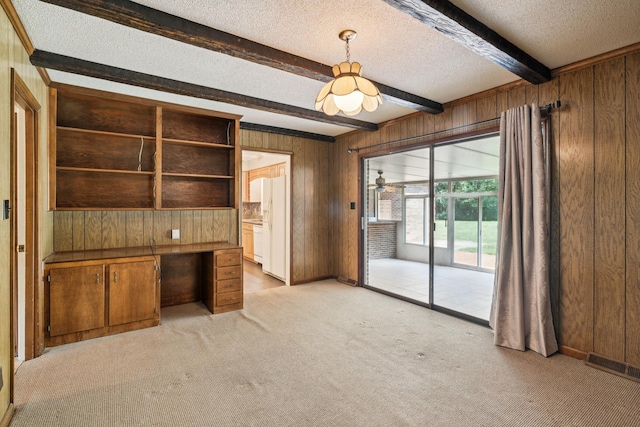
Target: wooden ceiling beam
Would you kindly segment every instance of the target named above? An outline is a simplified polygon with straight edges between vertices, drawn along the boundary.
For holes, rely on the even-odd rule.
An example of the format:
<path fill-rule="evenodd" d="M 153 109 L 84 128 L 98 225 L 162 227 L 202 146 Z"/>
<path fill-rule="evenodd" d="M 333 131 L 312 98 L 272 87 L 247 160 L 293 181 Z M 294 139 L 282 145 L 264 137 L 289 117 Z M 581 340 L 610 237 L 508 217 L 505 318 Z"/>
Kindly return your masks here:
<path fill-rule="evenodd" d="M 548 68 L 488 27 L 447 0 L 383 0 L 388 4 L 416 19 L 462 45 L 468 49 L 504 68 L 529 82 L 536 84 L 547 82 L 551 79 L 551 73 Z"/>
<path fill-rule="evenodd" d="M 35 50 L 30 57 L 30 61 L 33 65 L 65 72 L 82 75 L 155 90 L 209 100 L 280 114 L 341 126 L 371 131 L 378 130 L 377 124 L 341 116 L 329 116 L 320 111 L 311 110 L 208 87 L 147 74 L 101 64 L 39 50 Z"/>
<path fill-rule="evenodd" d="M 323 64 L 221 31 L 127 0 L 41 0 L 45 2 L 94 16 L 136 29 L 249 61 L 324 82 L 330 81 L 333 77 L 331 66 Z M 386 101 L 427 113 L 437 114 L 444 111 L 440 103 L 373 81 Z"/>

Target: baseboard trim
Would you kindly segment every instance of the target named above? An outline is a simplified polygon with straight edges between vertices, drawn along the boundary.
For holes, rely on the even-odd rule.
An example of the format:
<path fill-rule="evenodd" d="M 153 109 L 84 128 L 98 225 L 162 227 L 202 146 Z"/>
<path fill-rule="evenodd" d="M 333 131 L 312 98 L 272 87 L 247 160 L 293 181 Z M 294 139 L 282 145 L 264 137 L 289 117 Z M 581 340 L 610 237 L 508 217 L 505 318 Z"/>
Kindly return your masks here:
<path fill-rule="evenodd" d="M 358 286 L 358 282 L 356 280 L 348 278 L 341 276 L 334 277 L 335 279 L 340 282 L 351 286 L 356 287 Z"/>
<path fill-rule="evenodd" d="M 580 360 L 584 360 L 587 359 L 587 353 L 567 346 L 561 345 L 559 347 L 559 352 L 564 355 Z"/>
<path fill-rule="evenodd" d="M 14 404 L 10 403 L 8 408 L 0 422 L 0 427 L 8 427 L 12 419 L 15 409 Z"/>
<path fill-rule="evenodd" d="M 304 279 L 293 282 L 292 285 L 297 285 L 309 283 L 317 281 L 320 281 L 335 278 L 335 276 L 334 276 L 328 275 L 330 276 L 323 276 L 315 278 L 308 279 Z"/>

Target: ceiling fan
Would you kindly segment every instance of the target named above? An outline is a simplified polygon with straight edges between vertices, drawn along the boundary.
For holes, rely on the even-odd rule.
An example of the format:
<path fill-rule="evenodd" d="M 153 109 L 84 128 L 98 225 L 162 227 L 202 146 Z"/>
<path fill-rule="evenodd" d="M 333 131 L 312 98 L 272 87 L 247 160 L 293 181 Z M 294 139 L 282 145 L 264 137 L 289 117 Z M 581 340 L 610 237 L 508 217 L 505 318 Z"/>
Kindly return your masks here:
<path fill-rule="evenodd" d="M 383 171 L 381 170 L 376 171 L 379 175 L 379 176 L 375 181 L 376 186 L 375 189 L 378 192 L 383 192 L 385 191 L 385 187 L 386 179 L 382 177 Z"/>

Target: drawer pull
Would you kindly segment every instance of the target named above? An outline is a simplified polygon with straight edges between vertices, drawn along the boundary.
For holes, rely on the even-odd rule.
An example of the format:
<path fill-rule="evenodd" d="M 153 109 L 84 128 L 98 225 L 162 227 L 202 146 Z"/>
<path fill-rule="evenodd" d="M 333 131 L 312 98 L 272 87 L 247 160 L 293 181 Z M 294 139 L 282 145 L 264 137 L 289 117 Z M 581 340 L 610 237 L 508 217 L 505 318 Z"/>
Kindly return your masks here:
<path fill-rule="evenodd" d="M 118 277 L 117 276 L 117 272 L 114 272 L 114 282 L 117 282 Z"/>
<path fill-rule="evenodd" d="M 225 301 L 231 301 L 235 299 L 235 297 L 228 297 L 223 300 Z"/>
<path fill-rule="evenodd" d="M 96 284 L 100 284 L 100 274 L 96 274 Z"/>
<path fill-rule="evenodd" d="M 225 285 L 224 288 L 231 288 L 235 286 L 232 284 L 227 284 L 229 285 Z"/>

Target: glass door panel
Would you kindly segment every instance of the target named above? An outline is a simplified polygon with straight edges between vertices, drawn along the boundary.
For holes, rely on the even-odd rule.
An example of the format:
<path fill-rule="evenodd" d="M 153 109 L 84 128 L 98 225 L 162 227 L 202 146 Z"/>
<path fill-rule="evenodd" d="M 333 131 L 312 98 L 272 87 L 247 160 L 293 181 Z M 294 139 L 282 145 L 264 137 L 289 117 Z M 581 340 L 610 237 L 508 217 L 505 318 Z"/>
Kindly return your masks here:
<path fill-rule="evenodd" d="M 429 208 L 430 148 L 425 148 L 403 153 L 397 153 L 364 159 L 363 164 L 364 203 L 366 215 L 363 219 L 364 275 L 364 286 L 387 294 L 425 305 L 430 303 L 429 270 L 429 240 L 430 212 Z"/>
<path fill-rule="evenodd" d="M 495 270 L 498 225 L 497 220 L 497 196 L 484 196 L 482 199 L 482 216 L 481 253 L 480 267 L 487 269 Z"/>
<path fill-rule="evenodd" d="M 454 198 L 454 253 L 453 262 L 457 264 L 469 265 L 474 267 L 478 266 L 478 239 L 479 235 L 478 230 L 478 225 L 479 209 L 478 198 Z"/>

